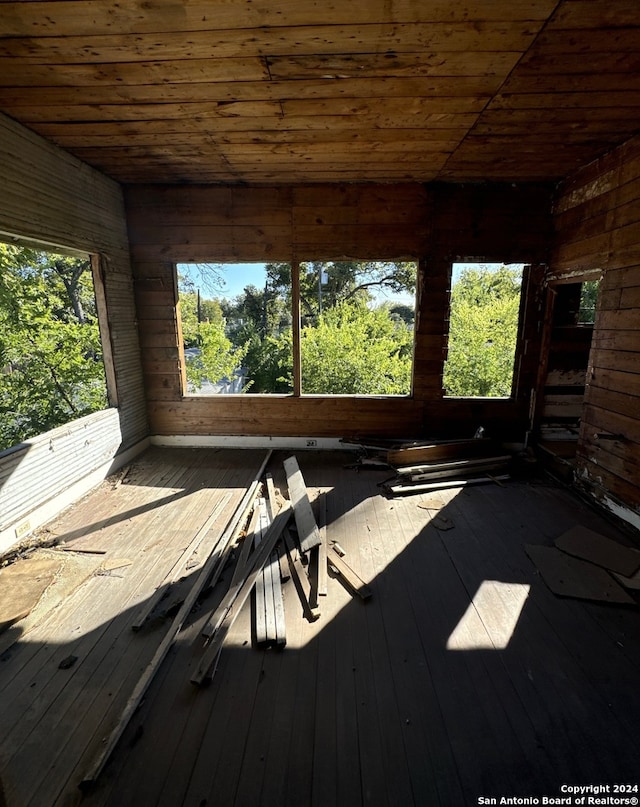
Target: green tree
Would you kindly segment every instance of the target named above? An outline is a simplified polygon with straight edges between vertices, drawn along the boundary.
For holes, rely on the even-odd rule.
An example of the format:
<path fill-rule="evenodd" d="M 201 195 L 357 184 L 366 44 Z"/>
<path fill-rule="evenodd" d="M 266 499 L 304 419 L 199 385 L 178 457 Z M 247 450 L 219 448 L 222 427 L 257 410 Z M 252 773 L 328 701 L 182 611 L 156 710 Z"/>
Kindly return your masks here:
<path fill-rule="evenodd" d="M 208 382 L 215 383 L 224 378 L 231 378 L 242 362 L 247 349 L 243 344 L 236 348 L 226 333 L 226 322 L 219 300 L 200 299 L 190 283 L 179 284 L 179 288 L 186 289 L 179 292 L 181 322 L 184 347 L 196 349 L 186 355 L 186 371 L 187 379 L 192 391 L 196 391 Z"/>
<path fill-rule="evenodd" d="M 2 244 L 0 248 L 0 371 L 2 378 L 0 389 L 0 448 L 4 449 L 23 440 L 105 407 L 107 403 L 102 353 L 90 270 L 88 261 Z"/>
<path fill-rule="evenodd" d="M 311 322 L 319 315 L 321 309 L 325 310 L 348 300 L 357 300 L 361 302 L 368 302 L 373 300 L 373 291 L 395 293 L 415 293 L 417 267 L 414 262 L 356 261 L 313 261 L 300 263 L 300 302 L 302 319 L 304 324 Z M 270 286 L 285 296 L 290 307 L 291 292 L 290 269 L 288 264 L 273 263 L 266 266 Z"/>
<path fill-rule="evenodd" d="M 443 385 L 448 395 L 471 397 L 496 397 L 509 396 L 511 392 L 518 324 L 521 278 L 521 271 L 504 266 L 495 272 L 483 267 L 465 269 L 451 291 L 448 355 L 444 370 Z"/>
<path fill-rule="evenodd" d="M 338 304 L 321 315 L 317 325 L 304 327 L 301 332 L 302 388 L 305 394 L 409 394 L 411 385 L 411 359 L 413 332 L 402 322 L 394 321 L 385 307 L 369 308 L 362 302 L 351 300 Z"/>

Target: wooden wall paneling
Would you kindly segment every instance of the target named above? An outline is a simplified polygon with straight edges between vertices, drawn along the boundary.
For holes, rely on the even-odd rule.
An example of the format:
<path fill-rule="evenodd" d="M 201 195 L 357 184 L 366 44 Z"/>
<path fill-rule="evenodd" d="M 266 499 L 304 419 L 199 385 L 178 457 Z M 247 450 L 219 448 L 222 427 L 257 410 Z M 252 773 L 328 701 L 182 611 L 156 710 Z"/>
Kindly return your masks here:
<path fill-rule="evenodd" d="M 100 255 L 91 255 L 91 262 L 94 291 L 100 334 L 107 391 L 107 399 L 110 406 L 117 407 L 118 403 L 118 392 L 116 368 L 114 361 L 112 335 L 109 326 L 109 312 L 107 302 L 105 279 L 105 273 Z"/>
<path fill-rule="evenodd" d="M 462 406 L 453 401 L 423 417 L 425 402 L 442 402 L 441 382 L 448 314 L 451 256 L 458 253 L 477 255 L 479 248 L 507 260 L 528 259 L 544 251 L 548 220 L 548 188 L 516 189 L 495 187 L 453 189 L 401 183 L 393 185 L 333 184 L 257 188 L 145 186 L 127 187 L 126 198 L 136 277 L 136 297 L 144 352 L 145 373 L 153 432 L 160 434 L 220 434 L 331 435 L 377 434 L 414 435 L 437 428 L 451 428 L 450 416 L 462 418 L 458 430 L 469 420 L 522 425 L 523 404 L 514 401 Z M 291 261 L 345 259 L 411 259 L 420 261 L 414 356 L 413 399 L 317 397 L 294 400 L 277 396 L 250 396 L 182 399 L 177 378 L 178 344 L 171 291 L 173 280 L 172 262 L 188 260 L 244 261 L 272 259 Z M 492 404 L 501 417 L 492 419 Z"/>
<path fill-rule="evenodd" d="M 0 240 L 13 240 L 53 251 L 59 250 L 92 255 L 95 268 L 99 260 L 96 290 L 110 399 L 117 407 L 62 427 L 55 432 L 56 456 L 68 460 L 61 465 L 48 450 L 49 459 L 43 465 L 35 448 L 23 456 L 19 470 L 28 480 L 11 472 L 27 495 L 18 508 L 8 508 L 7 513 L 18 519 L 59 498 L 64 492 L 103 467 L 120 451 L 134 446 L 149 434 L 132 291 L 131 270 L 122 191 L 118 185 L 5 116 L 0 115 L 0 173 L 3 179 L 3 190 L 0 196 Z M 10 486 L 3 485 L 2 496 L 10 496 Z"/>
<path fill-rule="evenodd" d="M 437 400 L 443 397 L 442 384 L 443 369 L 447 340 L 449 303 L 451 276 L 451 263 L 445 259 L 427 259 L 420 262 L 419 269 L 419 294 L 415 329 L 413 394 L 417 400 Z"/>
<path fill-rule="evenodd" d="M 640 253 L 636 244 L 640 234 L 640 138 L 635 138 L 579 171 L 562 185 L 556 198 L 554 222 L 556 231 L 551 270 L 554 276 L 572 278 L 581 268 L 603 272 L 594 329 L 578 450 L 578 475 L 581 483 L 601 499 L 608 492 L 637 514 L 640 510 L 640 480 L 637 467 L 638 446 L 640 442 L 640 339 L 638 333 L 640 295 L 636 290 L 640 285 Z M 606 439 L 612 435 L 622 435 L 619 440 Z"/>

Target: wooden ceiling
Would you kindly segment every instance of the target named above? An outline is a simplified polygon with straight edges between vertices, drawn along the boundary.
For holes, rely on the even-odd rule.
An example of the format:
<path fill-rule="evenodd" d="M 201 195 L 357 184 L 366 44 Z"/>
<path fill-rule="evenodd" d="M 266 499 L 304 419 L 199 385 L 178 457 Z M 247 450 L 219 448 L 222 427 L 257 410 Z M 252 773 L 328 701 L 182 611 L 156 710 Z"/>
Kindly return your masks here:
<path fill-rule="evenodd" d="M 213 182 L 255 184 L 371 181 L 553 180 L 561 177 L 640 131 L 640 7 L 635 0 L 286 0 L 73 0 L 0 2 L 0 109 L 120 182 Z"/>

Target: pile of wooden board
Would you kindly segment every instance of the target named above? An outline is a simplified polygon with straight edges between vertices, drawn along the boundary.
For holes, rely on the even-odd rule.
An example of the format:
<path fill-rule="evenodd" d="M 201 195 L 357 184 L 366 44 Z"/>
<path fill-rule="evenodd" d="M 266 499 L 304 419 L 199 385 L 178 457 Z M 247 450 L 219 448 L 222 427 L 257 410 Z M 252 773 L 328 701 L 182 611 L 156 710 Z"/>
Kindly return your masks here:
<path fill-rule="evenodd" d="M 304 481 L 295 456 L 284 461 L 289 497 L 279 508 L 271 475 L 266 476 L 267 497 L 257 499 L 232 580 L 227 593 L 204 627 L 203 634 L 206 643 L 200 663 L 191 680 L 197 686 L 212 679 L 223 642 L 236 617 L 252 590 L 256 590 L 255 637 L 258 644 L 284 647 L 286 643 L 282 582 L 289 578 L 293 581 L 305 618 L 312 622 L 320 617 L 320 597 L 327 595 L 327 573 L 330 568 L 355 593 L 366 599 L 370 594 L 369 588 L 345 562 L 336 548 L 332 547 L 328 558 L 324 514 L 319 528 L 314 515 Z M 289 523 L 293 514 L 294 525 Z"/>
<path fill-rule="evenodd" d="M 552 592 L 559 596 L 630 605 L 636 605 L 637 601 L 629 592 L 640 590 L 640 550 L 622 544 L 582 526 L 576 526 L 556 538 L 554 547 L 531 545 L 525 546 L 525 550 L 538 569 L 543 579 Z"/>
<path fill-rule="evenodd" d="M 89 788 L 97 779 L 165 657 L 182 629 L 203 590 L 216 585 L 236 554 L 235 568 L 226 592 L 203 626 L 203 649 L 199 664 L 191 679 L 192 684 L 200 685 L 212 679 L 225 638 L 252 591 L 256 590 L 255 625 L 255 643 L 283 648 L 286 644 L 282 583 L 291 579 L 306 619 L 314 622 L 320 615 L 319 598 L 327 595 L 329 571 L 353 593 L 365 600 L 371 596 L 370 588 L 345 561 L 343 551 L 338 545 L 327 546 L 325 508 L 320 506 L 320 527 L 315 519 L 304 481 L 295 456 L 284 461 L 289 497 L 279 504 L 271 476 L 267 473 L 263 486 L 261 477 L 271 456 L 268 452 L 253 482 L 216 542 L 207 558 L 196 567 L 195 580 L 180 605 L 172 624 L 134 689 L 116 725 L 83 780 L 81 787 Z M 190 568 L 194 553 L 205 535 L 213 526 L 227 499 L 223 499 L 213 509 L 209 517 L 169 572 L 166 579 L 137 616 L 132 626 L 136 630 L 140 630 Z"/>
<path fill-rule="evenodd" d="M 396 471 L 396 477 L 383 485 L 387 493 L 393 495 L 424 492 L 450 487 L 456 487 L 504 480 L 509 478 L 508 469 L 513 457 L 493 441 L 485 438 L 414 444 L 388 450 L 386 454 L 386 463 Z"/>

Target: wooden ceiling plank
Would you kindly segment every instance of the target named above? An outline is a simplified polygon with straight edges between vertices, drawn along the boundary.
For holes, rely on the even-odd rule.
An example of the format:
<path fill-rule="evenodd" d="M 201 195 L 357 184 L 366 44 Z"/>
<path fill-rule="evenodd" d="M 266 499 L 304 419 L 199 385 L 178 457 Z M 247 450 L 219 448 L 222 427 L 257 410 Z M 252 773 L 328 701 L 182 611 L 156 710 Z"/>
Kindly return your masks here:
<path fill-rule="evenodd" d="M 535 47 L 531 49 L 518 65 L 517 77 L 529 76 L 534 77 L 552 75 L 584 75 L 604 73 L 636 72 L 640 70 L 640 30 L 638 36 L 638 47 L 636 51 L 608 51 L 590 52 L 587 61 L 584 53 L 564 52 L 551 52 L 538 41 Z"/>
<path fill-rule="evenodd" d="M 415 53 L 382 52 L 370 54 L 348 53 L 344 54 L 300 56 L 267 56 L 269 71 L 272 80 L 301 80 L 330 78 L 389 77 L 468 77 L 497 75 L 504 76 L 510 72 L 521 57 L 520 51 L 446 53 L 434 51 Z"/>
<path fill-rule="evenodd" d="M 503 81 L 502 77 L 493 75 L 482 77 L 374 78 L 274 81 L 162 84 L 43 87 L 0 87 L 0 104 L 12 108 L 38 106 L 45 100 L 48 106 L 101 105 L 171 103 L 203 103 L 304 100 L 316 99 L 401 98 L 451 98 L 479 96 L 487 100 L 498 90 Z"/>
<path fill-rule="evenodd" d="M 68 32 L 63 36 L 41 36 L 9 37 L 0 40 L 0 56 L 37 64 L 66 64 L 203 59 L 266 56 L 304 56 L 321 54 L 442 52 L 448 53 L 487 52 L 525 52 L 540 29 L 540 23 L 500 21 L 491 22 L 469 21 L 399 24 L 389 22 L 296 26 L 226 30 L 217 29 L 213 20 L 211 30 L 155 33 L 150 34 L 126 32 L 119 34 L 95 35 L 95 31 L 76 37 Z M 616 40 L 609 49 L 616 50 L 620 44 Z"/>
<path fill-rule="evenodd" d="M 24 37 L 34 34 L 56 36 L 62 31 L 68 35 L 85 35 L 127 33 L 193 32 L 213 28 L 229 30 L 267 26 L 278 27 L 286 23 L 293 26 L 319 25 L 329 19 L 335 24 L 363 23 L 424 23 L 482 21 L 545 21 L 555 8 L 557 0 L 504 0 L 488 3 L 484 0 L 466 0 L 453 4 L 448 0 L 427 0 L 417 3 L 413 0 L 358 0 L 348 3 L 337 0 L 326 0 L 320 5 L 312 0 L 281 0 L 276 6 L 269 0 L 255 0 L 251 3 L 217 2 L 213 8 L 209 0 L 183 0 L 179 3 L 163 3 L 153 4 L 139 0 L 116 6 L 109 0 L 34 0 L 30 2 L 2 2 L 2 24 L 4 36 Z"/>
<path fill-rule="evenodd" d="M 640 92 L 633 91 L 621 92 L 583 91 L 585 92 L 562 92 L 502 94 L 495 97 L 487 111 L 491 112 L 495 109 L 525 109 L 529 110 L 564 109 L 580 109 L 585 110 L 602 109 L 635 108 L 640 107 Z"/>
<path fill-rule="evenodd" d="M 280 81 L 308 79 L 380 77 L 403 78 L 438 77 L 484 77 L 494 75 L 506 76 L 521 57 L 521 51 L 483 52 L 458 53 L 390 53 L 323 55 L 296 57 L 264 57 L 192 59 L 159 61 L 80 64 L 34 64 L 20 60 L 11 59 L 4 63 L 0 78 L 0 86 L 13 87 L 101 87 L 157 84 L 161 85 L 258 81 Z"/>
<path fill-rule="evenodd" d="M 501 92 L 506 95 L 513 94 L 539 94 L 543 93 L 554 95 L 560 93 L 574 94 L 579 93 L 594 93 L 631 92 L 638 93 L 640 89 L 640 72 L 631 69 L 623 72 L 591 72 L 580 74 L 524 74 L 520 71 L 506 82 Z"/>
<path fill-rule="evenodd" d="M 270 80 L 270 76 L 264 58 L 257 56 L 238 58 L 133 62 L 115 62 L 83 64 L 33 63 L 12 59 L 3 64 L 0 79 L 0 86 L 29 87 L 91 87 L 140 85 L 156 83 L 161 86 L 167 84 L 234 82 Z"/>
<path fill-rule="evenodd" d="M 323 116 L 311 115 L 297 117 L 287 116 L 286 120 L 280 115 L 257 122 L 249 117 L 219 116 L 215 119 L 210 115 L 205 118 L 200 115 L 179 117 L 175 116 L 165 118 L 120 120 L 114 119 L 96 120 L 95 115 L 88 121 L 43 122 L 34 127 L 43 137 L 55 137 L 61 134 L 70 134 L 74 136 L 98 136 L 120 132 L 127 134 L 198 132 L 210 133 L 215 136 L 222 132 L 245 136 L 250 133 L 259 136 L 264 131 L 285 134 L 289 131 L 303 133 L 308 132 L 356 134 L 375 128 L 376 132 L 408 129 L 428 131 L 428 130 L 467 129 L 478 118 L 476 113 L 414 113 L 409 117 L 393 115 Z"/>
<path fill-rule="evenodd" d="M 599 29 L 575 28 L 569 35 L 566 30 L 556 30 L 552 27 L 547 27 L 536 42 L 536 49 L 548 55 L 556 54 L 562 58 L 566 55 L 580 56 L 586 54 L 617 53 L 637 53 L 640 46 L 640 28 L 636 26 L 625 28 L 603 28 Z"/>
<path fill-rule="evenodd" d="M 639 21 L 638 16 L 638 5 L 636 0 L 588 0 L 565 0 L 554 15 L 553 20 L 553 29 L 558 30 L 566 30 L 590 28 L 599 29 L 603 28 L 637 26 Z"/>
<path fill-rule="evenodd" d="M 467 115 L 481 112 L 486 104 L 486 98 L 471 97 L 443 98 L 434 97 L 414 99 L 326 99 L 277 102 L 273 101 L 252 101 L 221 103 L 126 104 L 108 105 L 103 104 L 63 106 L 24 106 L 2 105 L 8 114 L 18 118 L 24 123 L 44 122 L 97 121 L 131 121 L 176 119 L 183 120 L 193 116 L 212 123 L 227 118 L 246 117 L 252 126 L 257 119 L 265 119 L 299 117 L 319 118 L 321 129 L 323 115 L 352 117 L 355 128 L 360 128 L 363 124 L 358 116 L 364 115 L 369 117 L 373 125 L 388 126 L 394 122 L 405 125 L 407 121 L 418 122 L 420 117 L 446 114 Z"/>
<path fill-rule="evenodd" d="M 142 131 L 132 132 L 116 125 L 112 134 L 65 134 L 62 125 L 55 129 L 62 134 L 50 133 L 51 139 L 65 149 L 84 148 L 194 144 L 202 143 L 263 145 L 276 144 L 310 145 L 319 143 L 354 144 L 363 147 L 371 140 L 375 142 L 411 142 L 414 149 L 421 147 L 432 151 L 439 144 L 446 149 L 459 142 L 466 133 L 467 128 L 449 129 L 426 129 L 422 126 L 411 129 L 339 130 L 318 130 L 311 132 L 307 130 L 275 131 L 270 130 L 230 132 L 193 131 L 181 132 L 177 126 L 172 132 Z"/>

